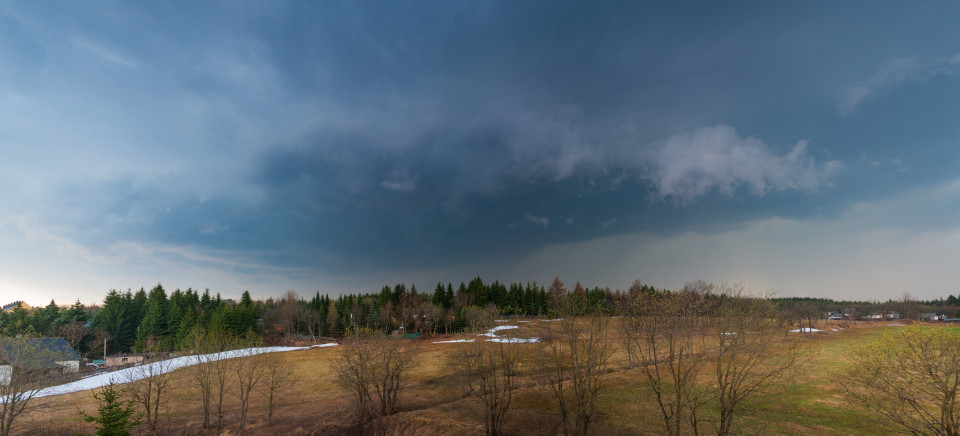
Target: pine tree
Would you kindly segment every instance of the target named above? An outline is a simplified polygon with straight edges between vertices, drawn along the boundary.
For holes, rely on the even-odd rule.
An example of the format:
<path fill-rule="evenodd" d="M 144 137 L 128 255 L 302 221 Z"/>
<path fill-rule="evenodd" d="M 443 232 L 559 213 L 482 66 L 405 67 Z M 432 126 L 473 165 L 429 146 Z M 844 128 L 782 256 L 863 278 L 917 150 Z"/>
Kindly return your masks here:
<path fill-rule="evenodd" d="M 446 293 L 444 287 L 442 283 L 438 282 L 433 295 L 432 300 L 432 304 L 439 307 L 443 307 Z"/>
<path fill-rule="evenodd" d="M 452 282 L 448 282 L 445 296 L 444 305 L 444 309 L 451 309 L 454 299 L 454 294 Z"/>
<path fill-rule="evenodd" d="M 97 313 L 94 321 L 96 325 L 107 331 L 111 336 L 109 343 L 110 348 L 115 352 L 122 352 L 130 350 L 136 339 L 136 330 L 139 325 L 137 310 L 133 305 L 134 299 L 130 291 L 122 294 L 115 290 L 110 290 L 104 299 L 104 303 Z"/>
<path fill-rule="evenodd" d="M 141 351 L 146 350 L 148 347 L 153 350 L 166 349 L 167 345 L 165 343 L 169 333 L 168 328 L 168 310 L 169 303 L 167 295 L 161 284 L 159 284 L 151 290 L 147 299 L 145 312 L 137 331 L 137 337 L 136 348 Z"/>
<path fill-rule="evenodd" d="M 88 321 L 88 314 L 85 308 L 79 299 L 63 314 L 63 323 L 84 322 Z"/>
<path fill-rule="evenodd" d="M 479 276 L 470 281 L 470 282 L 467 286 L 467 293 L 473 296 L 473 304 L 481 307 L 485 306 L 488 301 L 489 303 L 488 294 L 488 288 L 484 284 L 481 278 Z"/>
<path fill-rule="evenodd" d="M 92 395 L 99 402 L 97 415 L 89 415 L 82 411 L 81 412 L 84 421 L 96 424 L 98 428 L 96 435 L 101 436 L 123 436 L 130 435 L 130 431 L 140 423 L 133 415 L 134 409 L 133 401 L 125 401 L 121 400 L 123 391 L 118 389 L 112 383 L 105 386 L 98 392 Z"/>

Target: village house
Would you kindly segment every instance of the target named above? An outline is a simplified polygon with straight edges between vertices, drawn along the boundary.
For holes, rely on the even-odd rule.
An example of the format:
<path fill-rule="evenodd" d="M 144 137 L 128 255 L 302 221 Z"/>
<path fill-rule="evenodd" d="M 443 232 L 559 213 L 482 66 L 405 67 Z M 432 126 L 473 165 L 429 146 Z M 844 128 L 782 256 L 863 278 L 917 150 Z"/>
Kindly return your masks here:
<path fill-rule="evenodd" d="M 30 310 L 31 306 L 22 301 L 19 300 L 2 306 L 2 312 L 12 312 L 19 307 L 23 308 L 25 310 Z"/>
<path fill-rule="evenodd" d="M 141 363 L 145 360 L 145 355 L 137 354 L 131 355 L 122 355 L 108 356 L 104 361 L 104 366 L 109 367 L 128 365 L 132 364 Z"/>
<path fill-rule="evenodd" d="M 64 338 L 9 338 L 0 340 L 0 385 L 9 385 L 15 371 L 53 371 L 65 373 L 74 373 L 79 372 L 81 358 Z"/>

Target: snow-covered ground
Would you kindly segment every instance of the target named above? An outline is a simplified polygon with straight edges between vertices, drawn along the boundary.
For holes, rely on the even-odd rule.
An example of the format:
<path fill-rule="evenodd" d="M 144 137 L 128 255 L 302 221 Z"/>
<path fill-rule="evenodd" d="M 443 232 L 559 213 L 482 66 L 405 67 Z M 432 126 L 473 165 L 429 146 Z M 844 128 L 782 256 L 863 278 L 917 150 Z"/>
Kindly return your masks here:
<path fill-rule="evenodd" d="M 504 338 L 496 337 L 494 338 L 487 339 L 488 342 L 516 343 L 533 343 L 540 342 L 539 338 L 536 337 L 527 339 L 521 338 Z"/>
<path fill-rule="evenodd" d="M 473 342 L 476 340 L 472 339 L 459 339 L 457 340 L 453 340 L 437 341 L 432 343 L 462 343 Z"/>
<path fill-rule="evenodd" d="M 809 332 L 819 332 L 823 331 L 818 329 L 807 327 L 803 327 L 805 328 L 791 330 L 788 332 L 801 332 L 801 331 L 806 333 Z"/>
<path fill-rule="evenodd" d="M 194 365 L 201 361 L 205 362 L 266 353 L 293 351 L 314 348 L 336 346 L 335 342 L 305 347 L 264 347 L 234 350 L 203 355 L 185 356 L 175 358 L 122 369 L 117 371 L 92 376 L 74 382 L 42 389 L 34 396 L 39 397 L 57 395 L 99 388 L 108 385 L 112 380 L 117 383 L 125 383 L 138 380 L 150 374 L 157 374 L 171 372 L 177 369 Z"/>
<path fill-rule="evenodd" d="M 488 337 L 487 341 L 490 342 L 519 343 L 532 343 L 539 342 L 539 338 L 536 337 L 527 339 L 521 338 L 507 338 L 497 337 L 496 332 L 503 330 L 520 328 L 517 326 L 497 326 L 477 336 L 484 336 Z"/>
<path fill-rule="evenodd" d="M 496 337 L 496 332 L 502 330 L 520 328 L 517 326 L 497 326 L 492 328 L 485 333 L 480 334 L 479 336 Z"/>

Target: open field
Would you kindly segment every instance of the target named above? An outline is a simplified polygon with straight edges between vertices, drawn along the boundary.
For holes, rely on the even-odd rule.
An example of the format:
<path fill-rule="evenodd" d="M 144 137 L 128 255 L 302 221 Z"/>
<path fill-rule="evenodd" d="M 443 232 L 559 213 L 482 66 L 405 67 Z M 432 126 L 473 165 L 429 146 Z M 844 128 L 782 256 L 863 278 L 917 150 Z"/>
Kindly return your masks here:
<path fill-rule="evenodd" d="M 741 434 L 890 434 L 870 412 L 851 406 L 831 383 L 831 373 L 846 362 L 845 351 L 850 347 L 877 337 L 890 328 L 880 324 L 863 324 L 835 332 L 827 325 L 824 332 L 804 335 L 802 340 L 818 351 L 804 367 L 802 373 L 775 393 L 751 402 L 737 425 Z M 343 347 L 330 347 L 280 353 L 287 368 L 294 373 L 297 383 L 283 395 L 274 424 L 267 426 L 265 401 L 260 397 L 253 399 L 245 434 L 339 434 L 352 430 L 347 393 L 335 384 L 332 366 Z M 474 333 L 406 342 L 416 355 L 408 387 L 401 395 L 400 412 L 392 418 L 401 434 L 482 434 L 481 422 L 473 412 L 474 400 L 466 394 L 447 363 L 463 343 L 432 343 L 441 340 L 478 338 Z M 605 380 L 607 388 L 600 396 L 601 421 L 596 428 L 596 434 L 660 434 L 661 418 L 638 369 L 627 369 L 625 355 L 617 351 Z M 226 424 L 220 432 L 202 430 L 198 396 L 182 368 L 175 373 L 175 384 L 161 411 L 161 431 L 166 434 L 237 434 L 238 399 L 228 398 Z M 504 423 L 509 434 L 559 434 L 561 430 L 549 391 L 530 377 L 524 377 Z M 80 420 L 78 409 L 94 411 L 96 405 L 89 390 L 37 400 L 45 404 L 42 412 L 25 417 L 18 427 L 19 432 L 30 434 L 56 434 L 91 433 L 94 429 Z M 497 332 L 502 337 L 535 337 L 548 322 L 514 323 L 520 328 Z M 522 348 L 526 357 L 522 373 L 529 374 L 538 343 L 510 344 Z"/>

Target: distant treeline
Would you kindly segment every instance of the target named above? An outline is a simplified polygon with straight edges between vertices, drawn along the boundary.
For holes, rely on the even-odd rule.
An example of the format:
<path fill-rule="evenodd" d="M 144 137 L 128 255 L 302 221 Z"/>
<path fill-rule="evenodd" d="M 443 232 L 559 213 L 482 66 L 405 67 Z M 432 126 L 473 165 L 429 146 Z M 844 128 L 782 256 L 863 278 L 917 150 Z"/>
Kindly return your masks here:
<path fill-rule="evenodd" d="M 279 298 L 254 301 L 248 292 L 244 292 L 239 301 L 223 299 L 219 293 L 178 289 L 169 294 L 160 283 L 151 290 L 125 291 L 109 290 L 100 306 L 84 307 L 79 301 L 65 310 L 52 301 L 48 306 L 29 310 L 18 308 L 8 313 L 0 313 L 0 334 L 7 336 L 63 336 L 81 352 L 92 355 L 106 354 L 181 349 L 189 347 L 188 339 L 192 329 L 219 330 L 233 336 L 241 336 L 253 331 L 273 343 L 284 338 L 313 337 L 339 338 L 351 329 L 363 328 L 375 331 L 430 334 L 458 332 L 491 322 L 494 316 L 550 316 L 561 303 L 579 313 L 612 313 L 617 302 L 630 293 L 657 293 L 655 288 L 637 282 L 626 292 L 596 287 L 589 290 L 577 282 L 571 291 L 557 278 L 547 288 L 535 282 L 503 284 L 498 281 L 487 283 L 477 277 L 467 283 L 438 283 L 432 293 L 423 293 L 403 283 L 384 287 L 377 293 L 344 294 L 335 298 L 317 293 L 308 300 L 291 291 Z"/>
<path fill-rule="evenodd" d="M 150 290 L 126 291 L 109 290 L 100 306 L 85 307 L 79 301 L 63 309 L 53 302 L 44 307 L 27 310 L 19 307 L 7 313 L 0 313 L 0 336 L 63 336 L 80 352 L 90 355 L 183 349 L 188 348 L 192 330 L 220 331 L 231 336 L 242 336 L 251 332 L 264 337 L 269 343 L 298 338 L 340 338 L 352 329 L 364 329 L 386 333 L 425 334 L 456 333 L 491 323 L 494 317 L 552 316 L 557 313 L 613 313 L 621 302 L 641 294 L 654 295 L 668 291 L 656 289 L 637 281 L 625 291 L 596 287 L 588 290 L 578 282 L 569 290 L 557 277 L 547 288 L 535 282 L 502 284 L 498 281 L 486 283 L 478 276 L 467 283 L 438 283 L 431 294 L 403 283 L 383 287 L 380 292 L 339 295 L 334 299 L 318 292 L 308 299 L 290 291 L 281 297 L 254 301 L 246 291 L 238 301 L 223 298 L 217 292 L 178 289 L 169 294 L 160 284 Z M 950 294 L 946 299 L 916 301 L 907 297 L 885 302 L 851 301 L 801 297 L 771 298 L 785 316 L 801 322 L 812 322 L 830 312 L 853 312 L 858 315 L 895 310 L 905 318 L 913 318 L 923 311 L 955 315 L 960 299 Z"/>

